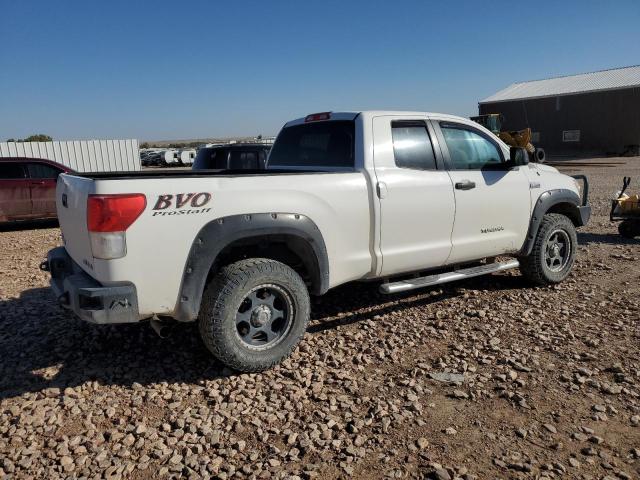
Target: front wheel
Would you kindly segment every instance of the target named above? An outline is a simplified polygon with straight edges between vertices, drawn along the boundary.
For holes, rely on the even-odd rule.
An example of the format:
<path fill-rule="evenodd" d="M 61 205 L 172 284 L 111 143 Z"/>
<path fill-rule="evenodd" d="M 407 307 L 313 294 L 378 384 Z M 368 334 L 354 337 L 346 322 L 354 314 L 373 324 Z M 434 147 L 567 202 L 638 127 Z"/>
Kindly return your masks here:
<path fill-rule="evenodd" d="M 283 263 L 268 259 L 255 258 L 238 261 L 222 268 L 205 289 L 198 322 L 201 335 L 206 347 L 224 364 L 239 371 L 252 372 L 263 370 L 278 364 L 289 355 L 302 338 L 308 325 L 310 310 L 309 294 L 301 277 L 292 269 Z"/>
<path fill-rule="evenodd" d="M 538 230 L 531 253 L 527 256 L 520 258 L 520 270 L 525 277 L 534 283 L 540 285 L 554 284 L 563 281 L 570 273 L 574 263 L 578 244 L 576 230 L 574 225 L 569 218 L 560 214 L 546 214 Z"/>

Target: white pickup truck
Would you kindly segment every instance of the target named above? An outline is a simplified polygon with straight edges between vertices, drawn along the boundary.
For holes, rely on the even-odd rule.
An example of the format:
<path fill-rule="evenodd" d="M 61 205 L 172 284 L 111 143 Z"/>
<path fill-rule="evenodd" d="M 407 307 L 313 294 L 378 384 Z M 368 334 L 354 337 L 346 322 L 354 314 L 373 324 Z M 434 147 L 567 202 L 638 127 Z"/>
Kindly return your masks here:
<path fill-rule="evenodd" d="M 290 353 L 306 331 L 310 309 L 309 294 L 320 295 L 345 282 L 379 279 L 383 293 L 394 293 L 518 267 L 535 285 L 561 282 L 571 272 L 577 249 L 576 230 L 590 219 L 586 178 L 571 178 L 546 165 L 530 164 L 525 150 L 505 145 L 489 131 L 467 119 L 441 114 L 410 112 L 368 111 L 314 114 L 287 123 L 278 136 L 268 158 L 267 170 L 64 174 L 59 177 L 55 199 L 65 246 L 51 250 L 41 268 L 51 272 L 51 285 L 60 302 L 86 321 L 97 323 L 137 322 L 149 318 L 157 331 L 168 318 L 184 322 L 198 321 L 204 343 L 220 361 L 240 371 L 256 371 L 275 365 Z"/>

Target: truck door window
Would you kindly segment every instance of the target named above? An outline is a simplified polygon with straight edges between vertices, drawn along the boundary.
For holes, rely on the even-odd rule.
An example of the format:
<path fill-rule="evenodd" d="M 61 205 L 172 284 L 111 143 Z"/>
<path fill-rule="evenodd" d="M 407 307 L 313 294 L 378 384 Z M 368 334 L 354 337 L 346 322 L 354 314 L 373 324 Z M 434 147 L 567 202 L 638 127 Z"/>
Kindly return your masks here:
<path fill-rule="evenodd" d="M 282 130 L 272 148 L 269 159 L 269 166 L 333 167 L 354 167 L 354 142 L 355 130 L 353 121 L 342 121 L 337 120 L 308 123 L 287 127 Z"/>
<path fill-rule="evenodd" d="M 479 170 L 484 168 L 499 167 L 504 161 L 499 149 L 493 142 L 471 129 L 455 124 L 441 123 L 440 126 L 448 149 L 451 162 L 450 168 L 454 170 Z"/>
<path fill-rule="evenodd" d="M 396 166 L 403 168 L 426 170 L 436 170 L 436 165 L 434 151 L 426 126 L 423 122 L 416 122 L 394 121 L 392 124 L 392 135 L 394 154 Z"/>
<path fill-rule="evenodd" d="M 24 169 L 22 165 L 17 163 L 1 162 L 0 165 L 0 179 L 4 180 L 8 179 L 12 180 L 15 179 L 25 179 L 25 173 Z"/>
<path fill-rule="evenodd" d="M 30 178 L 39 179 L 56 179 L 61 172 L 62 171 L 52 166 L 46 164 L 36 163 L 28 163 L 27 166 Z"/>

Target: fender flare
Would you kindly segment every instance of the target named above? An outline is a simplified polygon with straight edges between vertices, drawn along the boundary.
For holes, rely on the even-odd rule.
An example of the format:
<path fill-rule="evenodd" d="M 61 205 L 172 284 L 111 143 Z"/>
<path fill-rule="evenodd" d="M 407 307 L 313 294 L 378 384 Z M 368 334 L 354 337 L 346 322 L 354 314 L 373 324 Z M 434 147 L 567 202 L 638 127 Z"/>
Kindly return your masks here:
<path fill-rule="evenodd" d="M 543 192 L 538 198 L 531 217 L 529 229 L 524 244 L 521 249 L 520 255 L 527 256 L 531 253 L 539 228 L 546 213 L 555 206 L 561 204 L 566 204 L 570 205 L 569 215 L 571 219 L 576 226 L 582 226 L 587 224 L 590 214 L 590 207 L 585 205 L 578 194 L 568 189 L 556 189 Z"/>
<path fill-rule="evenodd" d="M 315 258 L 305 260 L 312 262 L 313 268 L 313 284 L 312 293 L 319 295 L 324 294 L 329 288 L 329 262 L 325 243 L 322 234 L 314 222 L 305 215 L 290 213 L 258 213 L 222 217 L 209 222 L 202 227 L 194 239 L 185 264 L 177 302 L 172 316 L 178 320 L 187 322 L 196 320 L 199 313 L 202 297 L 209 273 L 216 259 L 225 247 L 238 240 L 276 235 L 284 235 L 296 237 L 311 247 Z"/>

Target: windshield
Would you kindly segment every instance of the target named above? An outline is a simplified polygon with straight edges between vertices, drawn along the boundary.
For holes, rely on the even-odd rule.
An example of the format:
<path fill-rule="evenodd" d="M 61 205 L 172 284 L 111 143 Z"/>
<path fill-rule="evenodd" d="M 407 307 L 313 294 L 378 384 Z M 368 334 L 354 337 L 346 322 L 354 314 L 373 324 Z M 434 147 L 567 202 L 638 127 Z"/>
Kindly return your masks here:
<path fill-rule="evenodd" d="M 269 167 L 287 166 L 312 167 L 354 167 L 354 144 L 355 130 L 353 121 L 324 121 L 326 122 L 307 123 L 284 128 L 279 135 L 271 151 L 268 162 Z"/>

